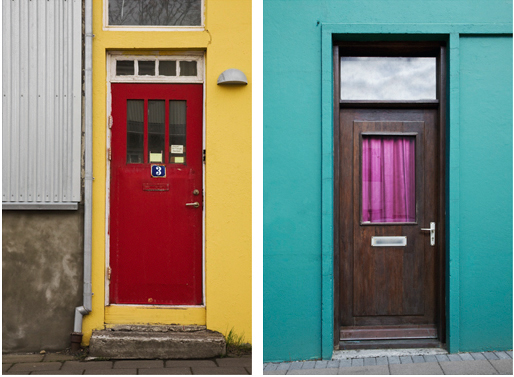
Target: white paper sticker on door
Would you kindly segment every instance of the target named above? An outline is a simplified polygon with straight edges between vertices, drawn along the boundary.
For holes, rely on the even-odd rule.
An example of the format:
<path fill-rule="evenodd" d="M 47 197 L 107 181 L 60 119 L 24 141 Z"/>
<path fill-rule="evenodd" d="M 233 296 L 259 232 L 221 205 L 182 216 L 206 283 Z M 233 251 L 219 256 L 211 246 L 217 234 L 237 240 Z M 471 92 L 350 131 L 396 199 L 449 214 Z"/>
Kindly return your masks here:
<path fill-rule="evenodd" d="M 171 149 L 170 153 L 175 154 L 183 154 L 183 145 L 171 145 Z"/>

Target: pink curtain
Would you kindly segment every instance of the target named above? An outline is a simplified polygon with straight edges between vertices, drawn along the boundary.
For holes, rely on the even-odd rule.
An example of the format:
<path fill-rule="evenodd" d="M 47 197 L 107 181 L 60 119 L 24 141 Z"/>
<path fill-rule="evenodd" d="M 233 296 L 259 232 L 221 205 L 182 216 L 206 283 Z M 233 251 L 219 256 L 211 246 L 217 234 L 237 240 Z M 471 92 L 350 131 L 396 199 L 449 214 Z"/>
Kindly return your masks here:
<path fill-rule="evenodd" d="M 375 136 L 363 135 L 362 158 L 362 217 L 364 222 L 415 222 L 415 136 Z"/>

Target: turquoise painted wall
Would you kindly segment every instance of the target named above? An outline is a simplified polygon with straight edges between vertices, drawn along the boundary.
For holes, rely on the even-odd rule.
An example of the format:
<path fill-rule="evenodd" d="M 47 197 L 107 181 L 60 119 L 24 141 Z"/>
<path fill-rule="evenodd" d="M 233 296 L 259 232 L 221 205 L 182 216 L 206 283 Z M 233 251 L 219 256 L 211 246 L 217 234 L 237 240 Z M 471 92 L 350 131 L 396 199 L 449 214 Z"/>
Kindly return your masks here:
<path fill-rule="evenodd" d="M 473 33 L 489 33 L 500 24 L 512 24 L 512 1 L 340 0 L 312 0 L 306 1 L 264 0 L 264 348 L 264 361 L 312 359 L 331 356 L 333 299 L 330 295 L 332 260 L 327 252 L 331 247 L 331 209 L 326 205 L 332 201 L 330 168 L 325 151 L 331 147 L 331 61 L 322 29 L 331 23 L 338 32 L 385 33 L 385 39 L 406 32 L 413 34 L 428 34 L 452 40 L 457 49 L 451 52 L 451 102 L 449 149 L 449 211 L 449 266 L 448 287 L 453 289 L 448 298 L 448 325 L 451 330 L 451 350 L 512 349 L 512 50 L 510 37 L 477 36 Z"/>
<path fill-rule="evenodd" d="M 512 143 L 513 137 L 512 100 L 512 39 L 503 37 L 468 36 L 460 38 L 460 275 L 460 351 L 512 349 L 512 204 Z"/>

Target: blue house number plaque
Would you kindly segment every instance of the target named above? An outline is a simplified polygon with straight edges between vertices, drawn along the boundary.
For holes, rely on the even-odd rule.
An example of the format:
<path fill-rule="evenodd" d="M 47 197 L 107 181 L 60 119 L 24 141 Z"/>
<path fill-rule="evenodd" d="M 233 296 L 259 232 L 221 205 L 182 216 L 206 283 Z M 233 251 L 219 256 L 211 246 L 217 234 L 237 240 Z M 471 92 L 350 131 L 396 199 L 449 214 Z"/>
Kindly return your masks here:
<path fill-rule="evenodd" d="M 151 176 L 154 177 L 166 177 L 166 167 L 163 165 L 151 165 Z"/>

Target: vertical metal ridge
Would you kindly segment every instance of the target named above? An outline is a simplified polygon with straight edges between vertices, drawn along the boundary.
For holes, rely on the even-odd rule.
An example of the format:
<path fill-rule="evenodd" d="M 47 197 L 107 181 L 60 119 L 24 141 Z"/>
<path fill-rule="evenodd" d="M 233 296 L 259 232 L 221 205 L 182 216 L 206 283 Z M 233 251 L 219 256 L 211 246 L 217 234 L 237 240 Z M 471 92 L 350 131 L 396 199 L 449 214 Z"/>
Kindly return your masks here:
<path fill-rule="evenodd" d="M 53 160 L 54 180 L 53 185 L 53 196 L 52 201 L 56 202 L 60 200 L 61 189 L 60 188 L 60 176 L 59 163 L 61 140 L 61 126 L 62 122 L 61 115 L 61 104 L 60 99 L 62 76 L 59 72 L 61 71 L 62 51 L 63 53 L 61 42 L 61 32 L 60 28 L 62 19 L 60 12 L 61 8 L 60 5 L 61 1 L 54 1 L 55 7 L 56 8 L 55 13 L 57 20 L 55 24 L 54 39 L 56 42 L 56 63 L 54 66 L 54 72 L 53 76 L 56 82 L 55 91 L 54 114 L 56 118 L 56 126 L 54 130 L 54 138 L 55 144 Z"/>
<path fill-rule="evenodd" d="M 28 1 L 28 18 L 27 39 L 28 43 L 27 66 L 27 92 L 26 96 L 27 110 L 27 133 L 26 137 L 27 147 L 27 171 L 26 194 L 25 201 L 32 202 L 34 198 L 36 169 L 36 161 L 34 153 L 37 147 L 36 131 L 37 127 L 36 125 L 38 113 L 37 112 L 37 58 L 38 54 L 37 33 L 37 6 L 36 2 Z"/>
<path fill-rule="evenodd" d="M 45 131 L 44 126 L 46 122 L 46 97 L 45 93 L 46 85 L 46 77 L 44 69 L 46 65 L 46 3 L 37 2 L 38 36 L 38 59 L 37 76 L 38 80 L 37 87 L 37 132 L 36 155 L 36 194 L 35 202 L 42 202 L 44 199 L 44 184 L 45 168 L 44 159 Z"/>
<path fill-rule="evenodd" d="M 19 106 L 20 102 L 19 91 L 19 74 L 15 76 L 13 73 L 13 78 L 11 84 L 11 92 L 13 115 L 11 119 L 11 155 L 15 154 L 13 149 L 19 149 L 19 126 Z M 19 27 L 21 19 L 20 18 L 20 2 L 13 2 L 13 15 L 12 19 L 16 21 L 11 23 L 12 36 L 11 53 L 11 67 L 19 69 L 19 58 L 17 59 L 19 52 L 13 45 L 20 45 Z M 11 161 L 10 170 L 15 173 L 11 176 L 10 182 L 11 186 L 10 201 L 18 201 L 18 176 L 15 172 L 19 172 L 18 159 L 16 155 Z"/>
<path fill-rule="evenodd" d="M 73 133 L 73 151 L 79 151 L 79 153 L 74 153 L 73 156 L 72 170 L 73 178 L 71 185 L 71 201 L 80 201 L 81 197 L 82 159 L 82 96 L 82 74 L 85 78 L 85 72 L 83 75 L 82 48 L 83 44 L 82 37 L 82 0 L 73 0 L 74 7 L 72 16 L 74 21 L 73 24 L 73 66 L 80 70 L 80 74 L 73 74 L 73 112 L 72 121 L 79 123 L 72 127 Z"/>
<path fill-rule="evenodd" d="M 19 65 L 21 69 L 19 94 L 20 92 L 20 109 L 19 134 L 18 149 L 20 152 L 18 155 L 19 164 L 18 185 L 18 201 L 26 201 L 27 197 L 28 167 L 28 158 L 27 153 L 29 149 L 28 140 L 28 125 L 29 121 L 28 112 L 28 80 L 29 34 L 29 15 L 28 2 L 22 0 L 20 3 L 20 33 L 20 46 Z"/>
<path fill-rule="evenodd" d="M 53 135 L 52 130 L 55 123 L 54 119 L 55 83 L 53 79 L 54 65 L 54 44 L 53 42 L 55 38 L 54 31 L 55 19 L 54 21 L 55 7 L 53 2 L 51 3 L 46 3 L 47 5 L 45 10 L 47 23 L 46 33 L 47 49 L 46 48 L 47 56 L 45 69 L 46 85 L 46 109 L 47 115 L 45 121 L 45 164 L 46 168 L 45 181 L 45 202 L 50 202 L 53 198 L 52 188 L 53 166 Z"/>
<path fill-rule="evenodd" d="M 68 155 L 68 138 L 67 125 L 69 124 L 68 115 L 68 102 L 67 93 L 69 93 L 68 89 L 68 64 L 69 48 L 67 8 L 69 3 L 68 1 L 61 2 L 62 12 L 62 49 L 64 53 L 62 55 L 62 90 L 61 101 L 62 105 L 61 112 L 62 116 L 61 139 L 62 147 L 60 148 L 61 152 L 60 166 L 61 176 L 61 185 L 62 189 L 61 196 L 61 201 L 67 201 L 68 196 L 67 193 L 67 179 L 68 181 L 67 172 L 67 168 L 69 160 Z"/>
<path fill-rule="evenodd" d="M 4 38 L 2 45 L 2 54 L 4 58 L 3 65 L 3 71 L 2 92 L 3 113 L 2 114 L 2 157 L 4 166 L 10 166 L 10 150 L 11 144 L 10 140 L 11 134 L 9 126 L 11 113 L 10 109 L 11 97 L 11 57 L 10 59 L 11 51 L 11 17 L 11 2 L 3 3 L 2 22 L 2 30 Z M 2 175 L 2 201 L 9 201 L 10 189 L 10 179 L 9 175 L 5 173 L 6 169 L 4 167 Z M 7 62 L 5 57 L 9 57 Z"/>

